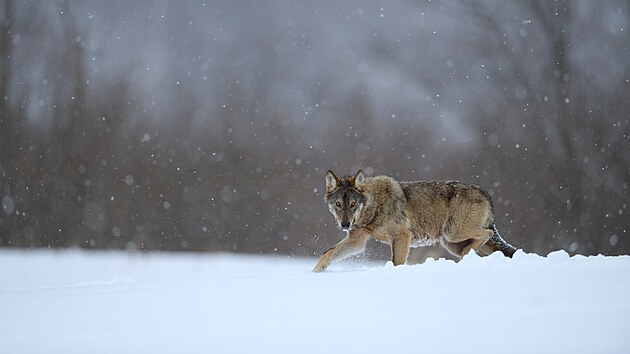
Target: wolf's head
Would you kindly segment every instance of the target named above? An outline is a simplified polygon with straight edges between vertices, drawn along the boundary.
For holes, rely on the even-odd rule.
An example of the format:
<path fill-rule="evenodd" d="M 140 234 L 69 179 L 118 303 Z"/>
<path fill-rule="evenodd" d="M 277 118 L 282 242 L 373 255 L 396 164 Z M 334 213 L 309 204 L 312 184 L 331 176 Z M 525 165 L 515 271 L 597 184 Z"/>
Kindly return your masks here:
<path fill-rule="evenodd" d="M 352 229 L 355 222 L 359 217 L 367 197 L 362 192 L 362 186 L 365 181 L 365 175 L 360 169 L 354 177 L 350 177 L 338 178 L 330 169 L 326 175 L 326 192 L 325 199 L 331 212 L 340 228 L 346 231 Z"/>

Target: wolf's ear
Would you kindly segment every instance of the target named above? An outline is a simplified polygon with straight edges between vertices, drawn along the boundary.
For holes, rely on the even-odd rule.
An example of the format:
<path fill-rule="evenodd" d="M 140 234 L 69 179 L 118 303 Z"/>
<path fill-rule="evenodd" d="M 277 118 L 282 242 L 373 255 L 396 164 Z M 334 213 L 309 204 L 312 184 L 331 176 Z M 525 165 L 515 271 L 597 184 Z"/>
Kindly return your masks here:
<path fill-rule="evenodd" d="M 326 193 L 329 193 L 333 191 L 337 188 L 338 184 L 338 179 L 336 175 L 330 170 L 328 170 L 328 171 L 325 178 L 326 184 Z"/>
<path fill-rule="evenodd" d="M 357 187 L 361 187 L 361 186 L 365 181 L 365 175 L 363 171 L 361 170 L 359 170 L 355 176 L 354 179 L 354 186 Z"/>

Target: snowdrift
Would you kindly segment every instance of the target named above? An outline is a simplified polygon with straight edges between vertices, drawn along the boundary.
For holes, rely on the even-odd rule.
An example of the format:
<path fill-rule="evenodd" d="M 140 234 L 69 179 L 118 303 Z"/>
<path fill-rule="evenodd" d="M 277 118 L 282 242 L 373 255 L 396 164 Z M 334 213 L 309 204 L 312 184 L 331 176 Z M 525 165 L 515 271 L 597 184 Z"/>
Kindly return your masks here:
<path fill-rule="evenodd" d="M 630 353 L 630 257 L 569 257 L 563 250 L 543 257 L 519 251 L 512 260 L 497 253 L 485 258 L 469 255 L 458 263 L 447 260 L 430 261 L 415 266 L 370 265 L 342 262 L 319 274 L 310 272 L 316 260 L 263 256 L 221 255 L 147 254 L 116 252 L 104 253 L 78 251 L 26 251 L 4 250 L 0 252 L 0 353 L 408 353 Z"/>

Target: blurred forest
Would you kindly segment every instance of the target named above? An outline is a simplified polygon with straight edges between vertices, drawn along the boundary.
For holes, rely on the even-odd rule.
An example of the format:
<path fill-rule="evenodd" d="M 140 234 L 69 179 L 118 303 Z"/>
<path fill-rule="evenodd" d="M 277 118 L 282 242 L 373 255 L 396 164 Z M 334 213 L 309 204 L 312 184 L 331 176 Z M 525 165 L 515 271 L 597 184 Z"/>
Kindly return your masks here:
<path fill-rule="evenodd" d="M 1 1 L 0 12 L 0 247 L 75 247 L 99 249 L 225 251 L 311 256 L 318 255 L 342 237 L 323 201 L 324 176 L 328 168 L 343 176 L 362 168 L 369 174 L 387 174 L 401 180 L 452 179 L 483 185 L 493 197 L 499 230 L 508 241 L 527 251 L 542 254 L 562 248 L 573 254 L 628 254 L 630 159 L 630 1 L 605 1 L 323 1 Z M 439 247 L 414 250 L 413 259 L 445 255 Z M 370 243 L 367 257 L 384 257 L 390 251 L 383 245 Z"/>

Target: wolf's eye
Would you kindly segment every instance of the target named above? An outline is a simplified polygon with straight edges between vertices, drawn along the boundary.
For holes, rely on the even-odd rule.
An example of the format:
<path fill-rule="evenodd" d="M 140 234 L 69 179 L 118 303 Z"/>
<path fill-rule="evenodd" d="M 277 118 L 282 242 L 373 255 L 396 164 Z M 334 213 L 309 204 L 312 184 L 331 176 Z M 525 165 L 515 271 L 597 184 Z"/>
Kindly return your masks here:
<path fill-rule="evenodd" d="M 341 203 L 337 201 L 335 204 L 337 207 L 341 207 Z"/>
<path fill-rule="evenodd" d="M 356 204 L 356 202 L 352 202 L 350 205 L 351 208 L 354 208 Z"/>

